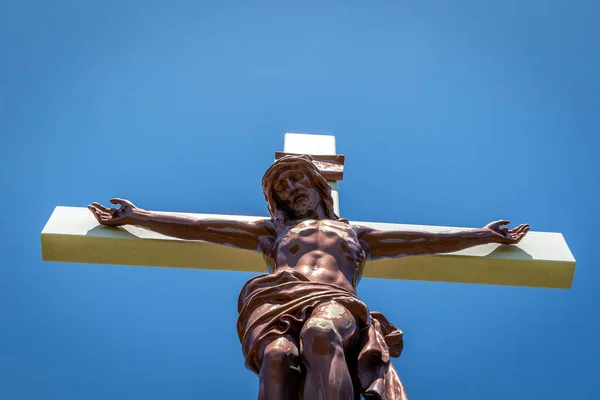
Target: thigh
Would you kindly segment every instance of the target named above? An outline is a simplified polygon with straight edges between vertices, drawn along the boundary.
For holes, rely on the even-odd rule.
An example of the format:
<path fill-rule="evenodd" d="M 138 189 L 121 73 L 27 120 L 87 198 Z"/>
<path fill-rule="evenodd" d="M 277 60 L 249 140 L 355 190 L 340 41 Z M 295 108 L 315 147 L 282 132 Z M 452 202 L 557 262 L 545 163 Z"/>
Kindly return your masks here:
<path fill-rule="evenodd" d="M 320 305 L 313 310 L 310 317 L 305 324 L 305 326 L 312 324 L 319 324 L 320 321 L 326 322 L 326 324 L 331 324 L 336 331 L 341 337 L 344 350 L 346 350 L 353 345 L 358 337 L 358 329 L 356 320 L 352 313 L 347 308 L 333 300 Z"/>

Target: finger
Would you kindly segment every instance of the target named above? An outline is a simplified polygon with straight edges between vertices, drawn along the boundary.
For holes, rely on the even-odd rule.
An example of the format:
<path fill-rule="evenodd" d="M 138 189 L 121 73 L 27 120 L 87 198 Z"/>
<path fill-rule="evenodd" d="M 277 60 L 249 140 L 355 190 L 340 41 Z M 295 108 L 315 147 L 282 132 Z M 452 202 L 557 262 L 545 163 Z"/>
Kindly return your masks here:
<path fill-rule="evenodd" d="M 87 206 L 87 207 L 94 216 L 95 216 L 97 211 L 94 206 L 90 205 Z"/>
<path fill-rule="evenodd" d="M 117 198 L 113 198 L 109 201 L 114 204 L 118 204 L 122 206 L 128 206 L 136 208 L 135 207 L 135 205 L 131 202 L 125 199 Z"/>
<path fill-rule="evenodd" d="M 514 240 L 515 243 L 519 243 L 524 237 L 526 235 L 522 234 L 519 234 L 521 235 L 517 235 L 517 236 Z"/>
<path fill-rule="evenodd" d="M 518 233 L 523 230 L 523 229 L 525 226 L 525 224 L 522 224 L 516 227 L 511 230 L 510 229 L 510 233 L 515 234 L 513 233 Z"/>
<path fill-rule="evenodd" d="M 103 211 L 92 205 L 93 206 L 88 206 L 88 207 L 94 214 L 99 222 L 103 224 L 107 224 L 111 223 L 114 218 L 115 217 L 111 214 L 110 209 L 107 212 Z"/>
<path fill-rule="evenodd" d="M 88 206 L 88 208 L 92 213 L 98 222 L 101 223 L 103 222 L 101 218 L 100 213 L 98 210 L 91 206 Z"/>
<path fill-rule="evenodd" d="M 517 228 L 516 228 L 514 233 L 519 234 L 520 234 L 529 230 L 529 226 L 530 225 L 525 224 L 521 225 Z"/>
<path fill-rule="evenodd" d="M 100 216 L 109 216 L 110 214 L 110 210 L 106 211 L 103 210 L 97 207 L 97 206 L 92 205 L 87 207 L 94 210 L 93 211 L 97 213 Z"/>
<path fill-rule="evenodd" d="M 106 207 L 96 202 L 92 203 L 92 205 L 98 209 L 105 212 L 109 212 L 109 208 Z"/>
<path fill-rule="evenodd" d="M 507 220 L 498 220 L 489 224 L 488 227 L 490 227 L 494 229 L 498 229 L 501 227 L 499 226 L 507 225 L 511 222 Z"/>
<path fill-rule="evenodd" d="M 91 211 L 95 214 L 98 214 L 98 216 L 101 212 L 101 210 L 97 207 L 93 205 L 89 205 L 88 208 Z"/>
<path fill-rule="evenodd" d="M 114 218 L 109 214 L 105 212 L 103 212 L 97 209 L 92 208 L 95 216 L 98 222 L 102 225 L 106 225 L 110 226 L 115 224 L 115 218 Z"/>
<path fill-rule="evenodd" d="M 516 235 L 515 242 L 515 243 L 519 243 L 526 235 L 529 230 L 529 227 L 526 227 L 523 231 Z"/>
<path fill-rule="evenodd" d="M 509 238 L 510 244 L 514 244 L 518 243 L 520 239 L 518 235 L 511 235 L 510 240 Z"/>

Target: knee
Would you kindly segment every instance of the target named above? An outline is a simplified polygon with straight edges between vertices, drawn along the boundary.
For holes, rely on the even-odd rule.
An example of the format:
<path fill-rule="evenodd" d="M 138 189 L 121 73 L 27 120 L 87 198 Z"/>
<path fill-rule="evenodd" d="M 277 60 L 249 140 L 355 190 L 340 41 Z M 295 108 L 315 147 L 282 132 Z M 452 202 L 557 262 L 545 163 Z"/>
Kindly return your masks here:
<path fill-rule="evenodd" d="M 323 318 L 313 317 L 308 320 L 301 333 L 300 339 L 303 356 L 309 358 L 323 356 L 331 356 L 335 354 L 337 350 L 341 350 L 342 346 L 342 339 L 334 324 L 331 320 Z"/>
<path fill-rule="evenodd" d="M 298 364 L 299 352 L 296 346 L 288 340 L 282 339 L 277 339 L 266 346 L 263 355 L 263 364 L 272 369 L 279 369 L 293 367 Z"/>

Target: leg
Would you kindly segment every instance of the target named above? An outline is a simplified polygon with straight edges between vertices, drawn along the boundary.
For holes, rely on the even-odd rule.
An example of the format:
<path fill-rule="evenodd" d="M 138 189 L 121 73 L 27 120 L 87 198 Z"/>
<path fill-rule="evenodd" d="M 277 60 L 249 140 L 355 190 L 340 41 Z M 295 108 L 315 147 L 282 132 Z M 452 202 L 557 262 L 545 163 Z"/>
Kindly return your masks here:
<path fill-rule="evenodd" d="M 300 360 L 298 347 L 295 341 L 291 337 L 285 336 L 267 343 L 263 350 L 262 363 L 259 375 L 259 400 L 277 400 L 298 399 L 298 394 L 301 387 L 302 378 L 300 370 Z"/>
<path fill-rule="evenodd" d="M 334 301 L 323 304 L 316 308 L 304 325 L 300 334 L 300 342 L 301 356 L 307 368 L 307 373 L 304 394 L 306 399 L 323 400 L 327 399 L 354 400 L 353 384 L 345 358 L 345 350 L 352 346 L 358 335 L 356 322 L 352 314 L 344 307 Z"/>

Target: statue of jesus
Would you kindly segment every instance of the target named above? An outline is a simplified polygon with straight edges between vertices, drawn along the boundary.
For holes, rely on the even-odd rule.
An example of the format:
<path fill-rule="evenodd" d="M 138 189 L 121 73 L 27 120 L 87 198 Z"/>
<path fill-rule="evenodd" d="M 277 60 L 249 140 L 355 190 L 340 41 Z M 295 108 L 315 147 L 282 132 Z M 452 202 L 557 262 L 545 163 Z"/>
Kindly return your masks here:
<path fill-rule="evenodd" d="M 407 400 L 406 392 L 389 358 L 400 356 L 403 346 L 402 333 L 381 314 L 371 310 L 357 296 L 356 290 L 367 259 L 453 252 L 470 247 L 490 243 L 517 244 L 526 234 L 530 227 L 524 223 L 511 230 L 506 227 L 510 222 L 502 220 L 491 223 L 482 228 L 451 233 L 429 233 L 414 231 L 382 231 L 349 223 L 335 214 L 329 185 L 309 156 L 287 155 L 274 162 L 264 175 L 262 185 L 271 218 L 252 222 L 193 218 L 146 211 L 123 199 L 110 199 L 121 208 L 108 208 L 96 202 L 88 207 L 100 224 L 110 226 L 135 225 L 172 237 L 223 244 L 261 252 L 270 272 L 258 275 L 244 285 L 239 296 L 237 329 L 247 367 L 259 376 L 259 399 L 306 400 L 328 399 L 359 400 L 361 395 L 366 399 Z"/>

